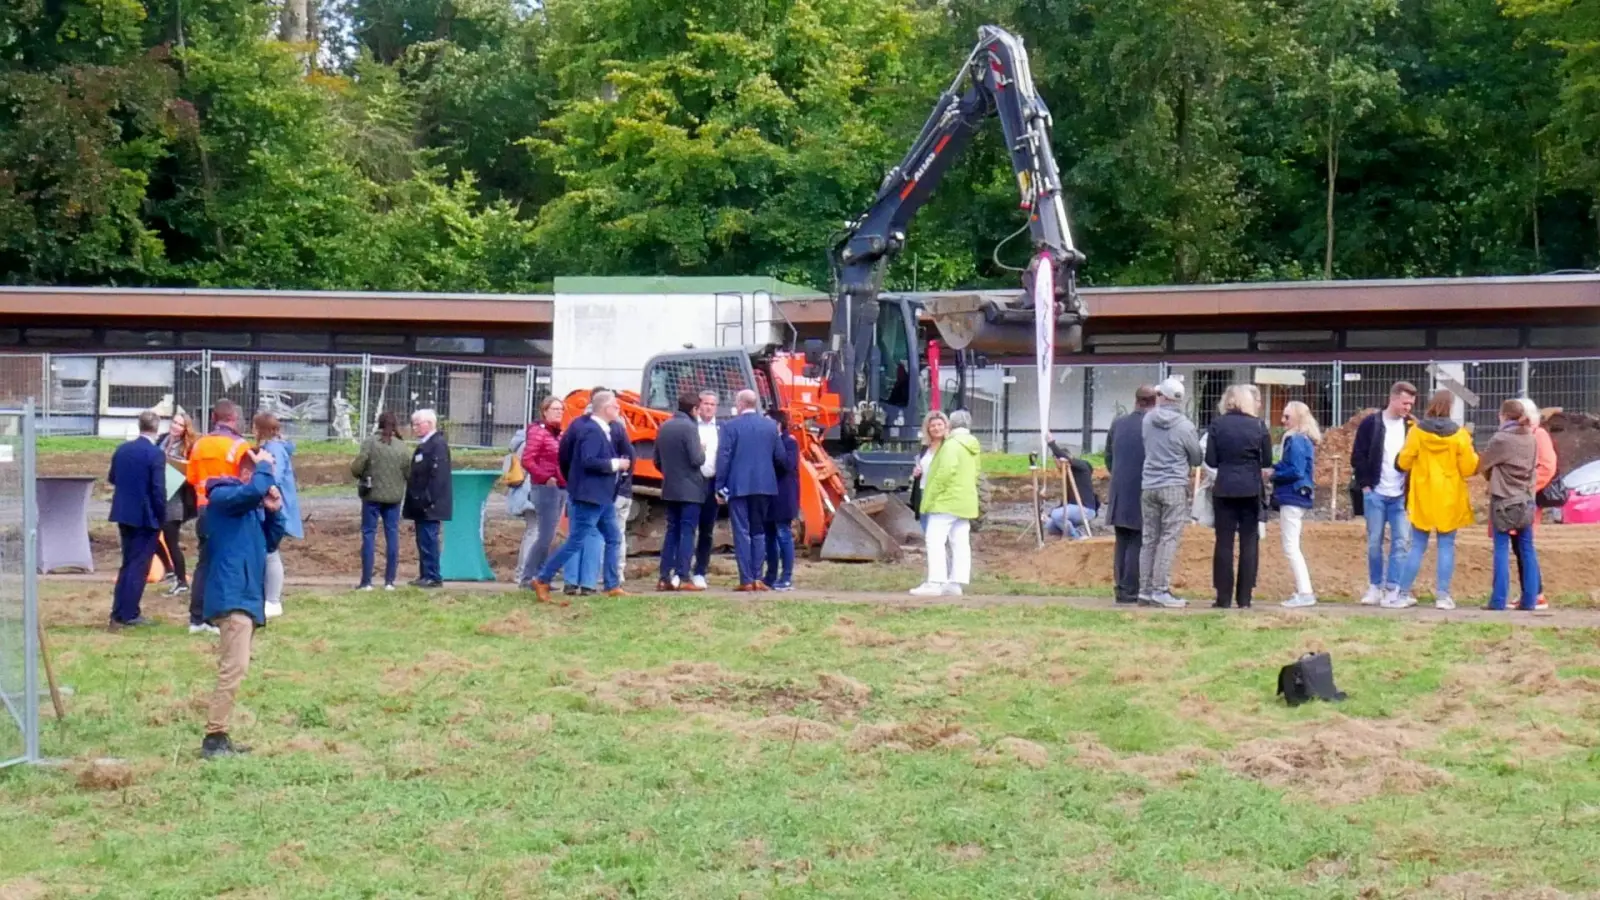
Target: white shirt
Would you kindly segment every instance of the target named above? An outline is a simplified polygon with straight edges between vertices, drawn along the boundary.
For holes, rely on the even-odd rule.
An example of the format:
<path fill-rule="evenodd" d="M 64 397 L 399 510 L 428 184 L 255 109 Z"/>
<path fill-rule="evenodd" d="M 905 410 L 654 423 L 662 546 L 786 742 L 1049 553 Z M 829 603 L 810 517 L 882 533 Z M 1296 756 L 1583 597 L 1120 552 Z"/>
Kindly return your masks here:
<path fill-rule="evenodd" d="M 701 467 L 701 474 L 708 479 L 714 478 L 716 470 L 715 464 L 719 443 L 719 427 L 714 418 L 711 422 L 697 421 L 697 426 L 700 440 L 705 450 L 705 462 Z"/>
<path fill-rule="evenodd" d="M 590 417 L 602 430 L 609 440 L 611 436 L 610 427 L 610 423 L 603 419 L 597 415 L 591 414 Z M 623 458 L 612 458 L 612 468 L 613 472 L 620 472 L 629 461 Z"/>
<path fill-rule="evenodd" d="M 1383 441 L 1383 458 L 1380 477 L 1376 490 L 1379 495 L 1390 498 L 1400 498 L 1405 493 L 1405 474 L 1396 468 L 1396 460 L 1405 443 L 1405 418 L 1391 418 L 1385 411 L 1381 419 L 1384 430 Z"/>
<path fill-rule="evenodd" d="M 920 489 L 925 490 L 928 473 L 934 454 L 933 448 L 929 447 L 921 455 L 918 460 L 918 466 L 920 470 L 918 478 L 918 485 Z"/>

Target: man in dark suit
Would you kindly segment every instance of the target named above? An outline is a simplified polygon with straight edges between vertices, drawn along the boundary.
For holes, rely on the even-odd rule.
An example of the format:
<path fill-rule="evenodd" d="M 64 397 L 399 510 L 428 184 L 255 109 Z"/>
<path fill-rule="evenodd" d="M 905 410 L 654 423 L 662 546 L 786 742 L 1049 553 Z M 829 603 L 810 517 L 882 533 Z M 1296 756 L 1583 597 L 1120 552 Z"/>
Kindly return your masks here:
<path fill-rule="evenodd" d="M 160 417 L 147 410 L 138 417 L 139 436 L 119 446 L 112 456 L 108 479 L 114 490 L 109 519 L 118 525 L 122 554 L 122 560 L 114 592 L 114 602 L 110 617 L 110 630 L 154 624 L 141 615 L 140 606 L 148 572 L 155 554 L 166 509 L 166 456 L 155 444 Z"/>
<path fill-rule="evenodd" d="M 787 464 L 777 425 L 759 414 L 757 395 L 751 389 L 738 392 L 735 402 L 736 415 L 722 427 L 716 465 L 716 492 L 719 500 L 728 503 L 740 580 L 739 592 L 759 592 L 769 590 L 761 581 L 765 553 L 765 525 L 769 505 L 778 492 L 778 479 Z"/>
<path fill-rule="evenodd" d="M 419 441 L 414 451 L 403 509 L 404 517 L 414 521 L 419 558 L 419 577 L 410 585 L 425 588 L 442 587 L 440 564 L 440 523 L 451 520 L 453 511 L 452 462 L 446 436 L 438 430 L 436 413 L 431 409 L 420 409 L 412 415 L 412 428 Z"/>
<path fill-rule="evenodd" d="M 706 460 L 694 414 L 699 404 L 699 396 L 691 391 L 680 395 L 678 412 L 659 428 L 654 448 L 654 462 L 662 477 L 662 498 L 667 507 L 666 534 L 662 549 L 658 591 L 699 591 L 691 579 L 695 536 L 706 491 L 706 480 L 702 470 Z"/>
<path fill-rule="evenodd" d="M 1105 448 L 1105 464 L 1111 478 L 1106 517 L 1115 532 L 1113 566 L 1116 603 L 1130 605 L 1138 603 L 1142 535 L 1141 484 L 1144 455 L 1142 429 L 1144 416 L 1155 405 L 1157 392 L 1153 386 L 1143 385 L 1136 390 L 1134 410 L 1114 420 L 1111 424 Z"/>
<path fill-rule="evenodd" d="M 609 425 L 620 417 L 620 404 L 610 391 L 597 391 L 591 397 L 592 414 L 573 420 L 562 444 L 566 446 L 569 532 L 561 547 L 549 558 L 531 583 L 540 603 L 551 603 L 550 583 L 572 556 L 581 552 L 586 540 L 598 529 L 604 541 L 604 588 L 607 596 L 626 596 L 617 579 L 622 536 L 617 522 L 615 502 L 619 474 L 631 468 L 631 460 L 619 455 Z"/>

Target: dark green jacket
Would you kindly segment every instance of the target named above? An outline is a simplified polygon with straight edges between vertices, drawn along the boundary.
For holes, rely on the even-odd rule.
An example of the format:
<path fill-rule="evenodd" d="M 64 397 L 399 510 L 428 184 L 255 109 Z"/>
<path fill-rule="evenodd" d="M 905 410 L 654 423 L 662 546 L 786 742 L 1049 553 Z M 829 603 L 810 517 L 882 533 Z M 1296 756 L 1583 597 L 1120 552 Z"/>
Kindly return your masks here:
<path fill-rule="evenodd" d="M 372 489 L 364 499 L 376 503 L 401 503 L 405 498 L 411 462 L 411 446 L 397 437 L 387 443 L 373 435 L 363 443 L 358 456 L 351 464 L 352 475 L 359 480 L 362 476 L 370 476 L 372 480 Z"/>

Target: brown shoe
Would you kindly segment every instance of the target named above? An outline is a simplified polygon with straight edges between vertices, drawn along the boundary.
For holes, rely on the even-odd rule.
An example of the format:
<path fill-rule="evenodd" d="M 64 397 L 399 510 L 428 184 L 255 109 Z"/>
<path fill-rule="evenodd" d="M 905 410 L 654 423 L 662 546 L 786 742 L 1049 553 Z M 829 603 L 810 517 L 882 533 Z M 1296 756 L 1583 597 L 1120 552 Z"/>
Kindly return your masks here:
<path fill-rule="evenodd" d="M 681 582 L 675 590 L 679 592 L 703 592 L 705 589 L 695 585 L 691 580 L 685 582 Z"/>
<path fill-rule="evenodd" d="M 656 590 L 658 592 L 673 592 L 677 591 L 670 581 L 665 579 L 657 581 Z"/>
<path fill-rule="evenodd" d="M 738 586 L 735 590 L 735 592 L 742 593 L 746 593 L 755 592 L 756 588 L 752 584 L 744 583 Z"/>
<path fill-rule="evenodd" d="M 771 588 L 763 582 L 758 581 L 752 584 L 752 590 L 756 592 L 770 592 Z"/>
<path fill-rule="evenodd" d="M 631 596 L 630 593 L 619 587 L 606 591 L 604 595 L 608 597 L 624 597 Z"/>
<path fill-rule="evenodd" d="M 552 602 L 552 598 L 549 584 L 535 579 L 530 583 L 535 593 L 537 602 L 548 604 Z"/>

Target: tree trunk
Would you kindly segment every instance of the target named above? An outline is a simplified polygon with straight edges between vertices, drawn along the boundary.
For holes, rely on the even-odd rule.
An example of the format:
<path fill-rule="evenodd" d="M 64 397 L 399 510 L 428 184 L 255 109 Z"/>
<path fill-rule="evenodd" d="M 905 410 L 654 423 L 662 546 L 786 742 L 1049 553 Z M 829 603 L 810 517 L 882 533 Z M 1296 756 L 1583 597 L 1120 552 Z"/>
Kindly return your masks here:
<path fill-rule="evenodd" d="M 304 44 L 309 37 L 310 0 L 284 0 L 279 25 L 279 37 L 283 42 L 295 44 Z"/>
<path fill-rule="evenodd" d="M 1335 244 L 1335 196 L 1339 157 L 1338 136 L 1334 121 L 1334 115 L 1331 108 L 1326 133 L 1326 158 L 1325 163 L 1326 179 L 1325 224 L 1326 234 L 1323 273 L 1324 280 L 1332 280 L 1333 263 Z"/>

